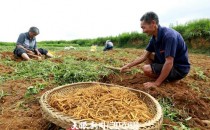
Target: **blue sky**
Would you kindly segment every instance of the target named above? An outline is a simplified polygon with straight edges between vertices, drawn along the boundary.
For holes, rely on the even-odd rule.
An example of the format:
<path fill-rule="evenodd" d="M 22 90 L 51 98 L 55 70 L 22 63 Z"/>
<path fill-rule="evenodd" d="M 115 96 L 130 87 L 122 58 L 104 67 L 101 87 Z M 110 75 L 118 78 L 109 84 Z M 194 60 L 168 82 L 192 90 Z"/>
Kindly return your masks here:
<path fill-rule="evenodd" d="M 0 26 L 0 41 L 16 42 L 19 34 L 27 31 L 32 26 L 37 26 L 40 30 L 40 35 L 36 36 L 38 41 L 47 40 L 67 40 L 87 38 L 93 38 L 113 35 L 114 36 L 124 32 L 129 32 L 136 31 L 141 32 L 139 19 L 145 12 L 149 11 L 153 11 L 157 13 L 159 17 L 161 26 L 168 26 L 171 24 L 182 24 L 188 22 L 186 21 L 202 18 L 210 18 L 210 2 L 207 0 L 178 0 L 174 1 L 164 0 L 151 0 L 147 1 L 137 0 L 0 0 L 0 15 L 1 19 Z"/>

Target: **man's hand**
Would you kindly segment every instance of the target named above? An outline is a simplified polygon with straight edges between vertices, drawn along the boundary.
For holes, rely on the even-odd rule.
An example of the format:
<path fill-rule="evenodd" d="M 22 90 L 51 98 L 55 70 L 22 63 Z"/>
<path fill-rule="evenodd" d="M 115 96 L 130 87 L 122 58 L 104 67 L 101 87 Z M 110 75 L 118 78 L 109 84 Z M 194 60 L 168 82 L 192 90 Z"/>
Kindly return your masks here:
<path fill-rule="evenodd" d="M 43 55 L 38 51 L 37 50 L 37 55 L 39 56 Z"/>
<path fill-rule="evenodd" d="M 38 56 L 39 56 L 43 55 L 38 51 L 40 50 L 36 49 L 35 50 Z"/>
<path fill-rule="evenodd" d="M 132 67 L 142 63 L 143 62 L 148 58 L 151 53 L 152 52 L 146 51 L 145 51 L 143 55 L 142 55 L 138 58 L 132 62 L 126 65 L 121 68 L 120 72 L 123 72 L 128 69 Z"/>
<path fill-rule="evenodd" d="M 124 72 L 126 70 L 130 68 L 126 65 L 124 66 L 120 69 L 120 72 Z"/>
<path fill-rule="evenodd" d="M 160 85 L 154 82 L 147 82 L 143 84 L 145 88 L 158 87 Z"/>
<path fill-rule="evenodd" d="M 28 50 L 27 53 L 32 54 L 36 54 L 32 51 Z"/>

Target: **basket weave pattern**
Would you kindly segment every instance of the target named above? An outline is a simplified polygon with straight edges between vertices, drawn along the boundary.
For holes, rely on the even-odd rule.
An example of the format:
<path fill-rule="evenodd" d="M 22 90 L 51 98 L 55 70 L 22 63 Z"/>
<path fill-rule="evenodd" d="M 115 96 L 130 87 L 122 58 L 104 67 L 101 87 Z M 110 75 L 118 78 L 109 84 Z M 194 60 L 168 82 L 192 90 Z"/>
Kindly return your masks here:
<path fill-rule="evenodd" d="M 43 117 L 48 120 L 61 127 L 66 129 L 70 128 L 73 124 L 73 122 L 75 122 L 79 124 L 82 120 L 79 120 L 72 117 L 61 112 L 50 106 L 48 102 L 51 96 L 55 93 L 59 93 L 63 94 L 68 93 L 68 92 L 78 88 L 90 87 L 94 85 L 99 84 L 103 86 L 112 87 L 118 87 L 127 89 L 138 94 L 139 98 L 144 101 L 150 110 L 150 111 L 154 116 L 152 119 L 144 123 L 139 124 L 139 129 L 144 130 L 159 130 L 161 127 L 163 119 L 163 116 L 161 107 L 157 100 L 150 95 L 142 91 L 134 89 L 116 85 L 110 84 L 101 83 L 95 82 L 80 82 L 82 83 L 67 84 L 69 85 L 60 86 L 46 92 L 42 95 L 40 99 L 40 103 L 42 110 Z M 106 128 L 109 129 L 111 128 Z"/>

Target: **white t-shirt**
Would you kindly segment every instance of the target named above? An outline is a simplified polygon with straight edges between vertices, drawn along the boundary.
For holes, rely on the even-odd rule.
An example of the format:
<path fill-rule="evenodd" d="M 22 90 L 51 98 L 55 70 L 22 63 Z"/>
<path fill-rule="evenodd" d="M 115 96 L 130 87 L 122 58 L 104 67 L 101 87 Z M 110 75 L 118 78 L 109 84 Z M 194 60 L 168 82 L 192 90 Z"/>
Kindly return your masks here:
<path fill-rule="evenodd" d="M 113 47 L 113 43 L 109 41 L 110 42 L 106 42 L 105 46 L 108 47 L 106 46 Z"/>

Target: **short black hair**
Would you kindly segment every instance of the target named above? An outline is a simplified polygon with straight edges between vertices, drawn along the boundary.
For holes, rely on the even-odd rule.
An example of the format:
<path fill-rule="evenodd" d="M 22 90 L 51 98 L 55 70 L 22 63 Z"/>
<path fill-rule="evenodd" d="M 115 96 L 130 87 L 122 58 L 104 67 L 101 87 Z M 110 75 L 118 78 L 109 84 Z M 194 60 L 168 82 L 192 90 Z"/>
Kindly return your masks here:
<path fill-rule="evenodd" d="M 36 27 L 30 27 L 29 32 L 32 32 L 38 34 L 40 33 L 38 28 Z"/>
<path fill-rule="evenodd" d="M 145 21 L 147 23 L 151 23 L 153 19 L 155 21 L 156 21 L 157 26 L 159 24 L 159 20 L 158 15 L 154 12 L 150 11 L 152 12 L 147 12 L 141 17 L 140 21 Z"/>

